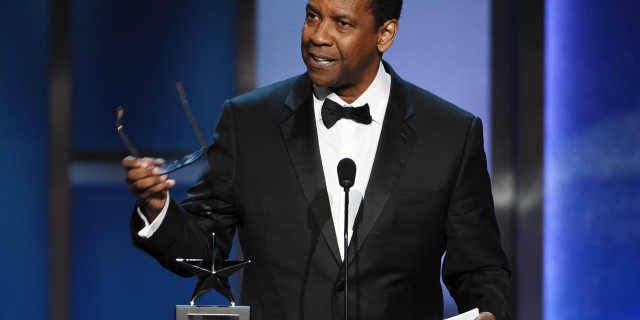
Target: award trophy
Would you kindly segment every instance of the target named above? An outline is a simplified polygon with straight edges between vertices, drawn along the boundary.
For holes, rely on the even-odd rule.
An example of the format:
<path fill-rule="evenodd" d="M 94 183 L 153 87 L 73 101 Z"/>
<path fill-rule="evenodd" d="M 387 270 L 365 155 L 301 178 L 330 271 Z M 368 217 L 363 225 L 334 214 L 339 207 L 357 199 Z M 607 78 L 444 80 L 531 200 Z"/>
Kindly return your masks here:
<path fill-rule="evenodd" d="M 236 306 L 234 298 L 228 278 L 251 261 L 238 261 L 224 260 L 215 242 L 215 233 L 212 238 L 211 249 L 208 253 L 205 259 L 184 259 L 180 258 L 175 260 L 199 277 L 198 278 L 189 306 L 176 305 L 175 320 L 249 320 L 250 314 L 250 307 Z M 214 289 L 224 297 L 230 301 L 231 306 L 195 306 L 195 301 L 206 293 L 212 289 Z"/>
<path fill-rule="evenodd" d="M 251 261 L 233 261 L 225 260 L 215 242 L 215 233 L 209 249 L 204 259 L 175 259 L 199 278 L 198 279 L 189 306 L 176 305 L 175 314 L 175 320 L 250 320 L 250 307 L 235 306 L 235 302 L 228 278 Z M 191 164 L 203 156 L 207 148 L 206 142 L 188 104 L 182 85 L 179 81 L 176 85 L 181 101 L 189 119 L 200 141 L 202 147 L 178 160 L 163 165 L 158 175 L 164 175 L 180 169 Z M 213 288 L 231 302 L 231 306 L 195 306 L 195 301 Z M 134 147 L 125 133 L 122 124 L 123 110 L 121 106 L 117 110 L 117 129 L 120 137 L 132 156 L 140 158 L 138 150 Z"/>

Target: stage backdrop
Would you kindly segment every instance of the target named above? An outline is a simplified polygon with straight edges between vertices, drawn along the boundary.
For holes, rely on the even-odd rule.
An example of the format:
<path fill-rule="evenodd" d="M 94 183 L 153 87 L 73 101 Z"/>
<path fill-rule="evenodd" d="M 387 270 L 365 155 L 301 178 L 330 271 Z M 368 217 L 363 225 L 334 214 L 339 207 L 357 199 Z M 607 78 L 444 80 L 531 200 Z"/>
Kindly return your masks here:
<path fill-rule="evenodd" d="M 637 33 L 640 28 L 640 2 L 631 0 L 621 1 L 595 1 L 562 0 L 546 2 L 545 81 L 545 143 L 544 272 L 544 316 L 545 320 L 602 319 L 635 319 L 640 313 L 640 172 L 640 38 Z"/>
<path fill-rule="evenodd" d="M 49 140 L 48 113 L 49 7 L 46 1 L 27 0 L 23 1 L 0 1 L 0 79 L 0 175 L 3 185 L 0 194 L 0 284 L 0 319 L 46 319 L 48 315 L 49 252 L 48 239 L 48 174 Z"/>

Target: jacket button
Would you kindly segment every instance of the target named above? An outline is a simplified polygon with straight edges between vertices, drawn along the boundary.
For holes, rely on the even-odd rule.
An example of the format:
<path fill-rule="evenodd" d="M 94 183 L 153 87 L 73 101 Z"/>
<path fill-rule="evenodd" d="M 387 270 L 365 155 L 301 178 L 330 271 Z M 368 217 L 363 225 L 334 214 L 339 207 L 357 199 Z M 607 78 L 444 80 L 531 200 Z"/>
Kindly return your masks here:
<path fill-rule="evenodd" d="M 335 286 L 336 291 L 340 292 L 344 291 L 345 287 L 344 285 L 344 281 L 339 281 L 341 282 L 337 283 L 336 288 Z"/>

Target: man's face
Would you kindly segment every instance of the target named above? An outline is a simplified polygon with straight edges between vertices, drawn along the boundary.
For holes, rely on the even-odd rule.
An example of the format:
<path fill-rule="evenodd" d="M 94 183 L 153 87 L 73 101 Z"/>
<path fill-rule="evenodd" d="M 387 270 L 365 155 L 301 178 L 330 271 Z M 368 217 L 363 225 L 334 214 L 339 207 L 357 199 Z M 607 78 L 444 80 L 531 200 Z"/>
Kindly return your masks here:
<path fill-rule="evenodd" d="M 354 100 L 367 89 L 377 74 L 380 58 L 380 52 L 378 48 L 379 31 L 374 30 L 375 23 L 374 18 L 367 6 L 369 0 L 309 0 L 307 5 L 305 22 L 302 33 L 302 55 L 312 82 L 319 86 L 332 88 L 338 95 L 353 96 Z"/>

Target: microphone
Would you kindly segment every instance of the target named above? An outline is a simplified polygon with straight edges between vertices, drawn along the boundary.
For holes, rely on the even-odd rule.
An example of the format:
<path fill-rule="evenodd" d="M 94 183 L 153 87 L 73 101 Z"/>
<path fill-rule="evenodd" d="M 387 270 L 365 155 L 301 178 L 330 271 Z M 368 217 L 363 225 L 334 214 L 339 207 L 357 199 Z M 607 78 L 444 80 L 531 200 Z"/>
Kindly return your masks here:
<path fill-rule="evenodd" d="M 356 172 L 356 164 L 352 159 L 348 158 L 343 158 L 338 164 L 337 169 L 339 182 L 342 187 L 347 190 L 354 185 Z"/>

